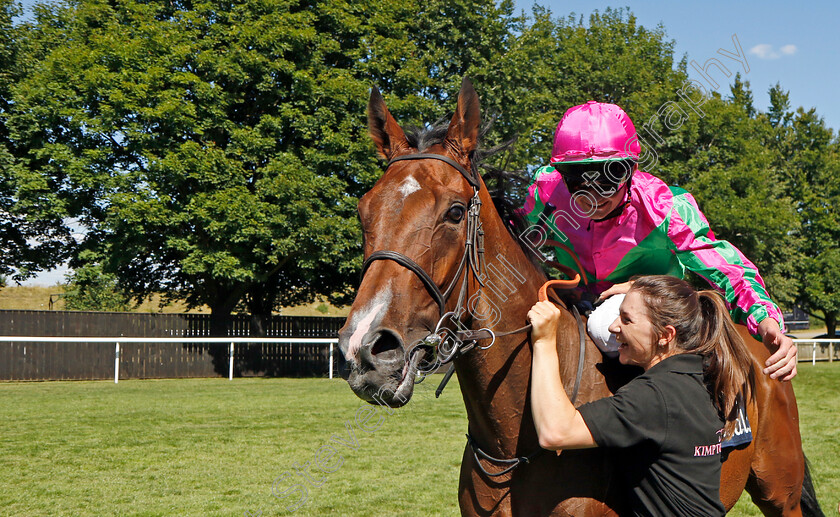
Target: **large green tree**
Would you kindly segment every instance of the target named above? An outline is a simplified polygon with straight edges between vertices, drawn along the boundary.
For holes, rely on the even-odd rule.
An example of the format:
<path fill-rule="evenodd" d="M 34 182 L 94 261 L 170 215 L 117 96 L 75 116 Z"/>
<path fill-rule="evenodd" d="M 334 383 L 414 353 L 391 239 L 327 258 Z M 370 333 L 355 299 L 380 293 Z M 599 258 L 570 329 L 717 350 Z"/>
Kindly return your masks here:
<path fill-rule="evenodd" d="M 534 167 L 548 163 L 555 127 L 565 111 L 571 106 L 593 100 L 620 104 L 636 120 L 653 115 L 657 107 L 673 96 L 686 76 L 673 56 L 673 44 L 662 27 L 650 29 L 640 25 L 633 13 L 623 9 L 607 9 L 602 13 L 596 11 L 588 17 L 570 15 L 558 18 L 549 10 L 536 6 L 527 22 L 517 19 L 517 35 L 499 59 L 470 71 L 480 95 L 484 111 L 498 116 L 490 142 L 494 143 L 519 136 L 508 166 L 516 168 Z"/>
<path fill-rule="evenodd" d="M 215 332 L 222 333 L 232 311 L 241 305 L 255 316 L 256 331 L 273 309 L 325 295 L 338 302 L 347 301 L 360 264 L 361 237 L 354 210 L 358 196 L 373 184 L 381 170 L 366 136 L 364 105 L 371 85 L 380 84 L 393 92 L 395 113 L 417 122 L 439 115 L 453 75 L 462 76 L 478 57 L 489 63 L 511 33 L 503 19 L 511 6 L 497 8 L 494 2 L 418 3 L 406 0 L 391 2 L 246 0 L 234 3 L 210 0 L 183 2 L 80 0 L 43 10 L 34 30 L 44 41 L 62 40 L 47 52 L 19 89 L 16 125 L 32 141 L 43 141 L 37 151 L 44 161 L 32 169 L 73 193 L 74 213 L 89 230 L 82 247 L 97 253 L 77 256 L 74 266 L 84 266 L 84 256 L 103 256 L 103 270 L 116 273 L 122 286 L 139 299 L 155 291 L 212 307 Z M 449 41 L 465 41 L 482 34 L 485 42 L 473 47 L 447 47 Z M 431 34 L 417 32 L 418 20 Z"/>
<path fill-rule="evenodd" d="M 788 94 L 778 83 L 769 90 L 771 105 L 765 117 L 770 128 L 766 144 L 776 152 L 777 166 L 783 175 L 784 185 L 791 193 L 801 225 L 798 235 L 798 248 L 802 256 L 794 277 L 799 284 L 796 299 L 799 305 L 807 309 L 811 315 L 824 320 L 829 334 L 835 334 L 840 307 L 840 255 L 837 244 L 840 240 L 840 184 L 836 181 L 840 171 L 840 146 L 835 135 L 813 108 L 808 110 L 801 108 L 791 111 Z"/>

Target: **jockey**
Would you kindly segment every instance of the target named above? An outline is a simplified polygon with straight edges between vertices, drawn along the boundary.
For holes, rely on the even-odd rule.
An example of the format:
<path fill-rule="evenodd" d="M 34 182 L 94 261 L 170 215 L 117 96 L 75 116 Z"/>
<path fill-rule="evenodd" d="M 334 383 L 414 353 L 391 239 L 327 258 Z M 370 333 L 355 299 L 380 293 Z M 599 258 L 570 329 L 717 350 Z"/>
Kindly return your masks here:
<path fill-rule="evenodd" d="M 602 351 L 614 356 L 619 344 L 608 329 L 618 315 L 618 308 L 635 275 L 666 274 L 682 278 L 687 270 L 693 271 L 724 294 L 733 321 L 746 325 L 752 335 L 761 340 L 772 353 L 763 370 L 773 379 L 790 380 L 796 375 L 796 346 L 783 332 L 784 324 L 781 311 L 771 300 L 756 266 L 728 241 L 716 239 L 692 195 L 681 188 L 667 185 L 659 178 L 638 169 L 640 146 L 633 122 L 618 105 L 590 101 L 569 109 L 558 124 L 550 165 L 542 167 L 535 172 L 525 205 L 519 212 L 532 224 L 547 229 L 557 262 L 579 271 L 590 289 L 603 302 L 591 315 L 588 323 L 590 335 Z"/>

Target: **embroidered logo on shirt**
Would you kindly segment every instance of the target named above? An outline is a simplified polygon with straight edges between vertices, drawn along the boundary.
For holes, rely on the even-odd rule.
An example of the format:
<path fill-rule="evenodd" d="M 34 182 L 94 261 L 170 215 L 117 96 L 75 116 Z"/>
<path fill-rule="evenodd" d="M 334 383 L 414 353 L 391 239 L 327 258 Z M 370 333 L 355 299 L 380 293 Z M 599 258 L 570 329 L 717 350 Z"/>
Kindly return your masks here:
<path fill-rule="evenodd" d="M 720 454 L 722 448 L 721 443 L 711 445 L 705 445 L 695 446 L 694 451 L 694 457 L 703 456 L 708 456 Z"/>
<path fill-rule="evenodd" d="M 725 429 L 721 429 L 715 432 L 718 436 L 719 443 L 711 445 L 700 445 L 694 447 L 694 456 L 699 457 L 710 456 L 720 454 L 722 449 L 722 443 L 720 443 Z"/>

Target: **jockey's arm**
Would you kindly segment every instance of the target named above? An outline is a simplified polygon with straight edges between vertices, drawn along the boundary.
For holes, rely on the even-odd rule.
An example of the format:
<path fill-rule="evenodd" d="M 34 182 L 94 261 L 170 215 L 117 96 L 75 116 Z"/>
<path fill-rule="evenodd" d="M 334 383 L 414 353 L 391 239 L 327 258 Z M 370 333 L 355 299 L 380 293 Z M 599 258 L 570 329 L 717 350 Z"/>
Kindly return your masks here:
<path fill-rule="evenodd" d="M 721 291 L 730 306 L 733 320 L 746 325 L 752 334 L 763 342 L 771 354 L 765 365 L 764 373 L 775 379 L 784 381 L 791 380 L 796 374 L 796 346 L 790 338 L 784 335 L 782 327 L 782 313 L 769 297 L 756 266 L 733 245 L 727 241 L 716 239 L 702 213 L 691 195 L 684 191 L 674 199 L 674 219 L 669 229 L 669 237 L 675 248 L 676 256 L 684 267 L 696 273 Z"/>
<path fill-rule="evenodd" d="M 610 287 L 599 295 L 599 300 L 604 300 L 614 295 L 622 294 L 626 294 L 630 289 L 633 283 L 632 279 L 631 281 L 615 284 Z"/>
<path fill-rule="evenodd" d="M 797 349 L 791 338 L 783 333 L 778 322 L 769 316 L 758 323 L 758 331 L 764 344 L 772 353 L 771 357 L 765 362 L 765 368 L 763 372 L 773 378 L 787 382 L 797 375 Z"/>

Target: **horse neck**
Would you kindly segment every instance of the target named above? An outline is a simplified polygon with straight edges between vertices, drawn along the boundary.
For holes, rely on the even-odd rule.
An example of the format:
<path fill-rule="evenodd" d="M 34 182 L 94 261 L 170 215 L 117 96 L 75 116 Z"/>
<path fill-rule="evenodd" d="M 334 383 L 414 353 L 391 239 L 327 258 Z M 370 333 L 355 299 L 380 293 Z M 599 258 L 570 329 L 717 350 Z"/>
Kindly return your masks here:
<path fill-rule="evenodd" d="M 531 364 L 531 351 L 527 331 L 498 338 L 492 347 L 486 350 L 475 349 L 458 360 L 456 366 L 470 425 L 470 433 L 488 453 L 509 456 L 523 449 L 535 447 L 537 440 L 530 418 L 530 410 L 526 406 Z M 516 329 L 527 324 L 527 312 L 536 301 L 539 288 L 546 279 L 542 271 L 533 263 L 506 229 L 487 194 L 481 198 L 483 206 L 482 222 L 485 235 L 486 274 L 477 313 L 485 315 L 499 310 L 499 317 L 491 329 L 499 333 Z M 487 320 L 479 321 L 474 317 L 473 328 L 489 326 Z M 470 295 L 474 295 L 479 287 L 477 282 L 470 282 Z"/>

